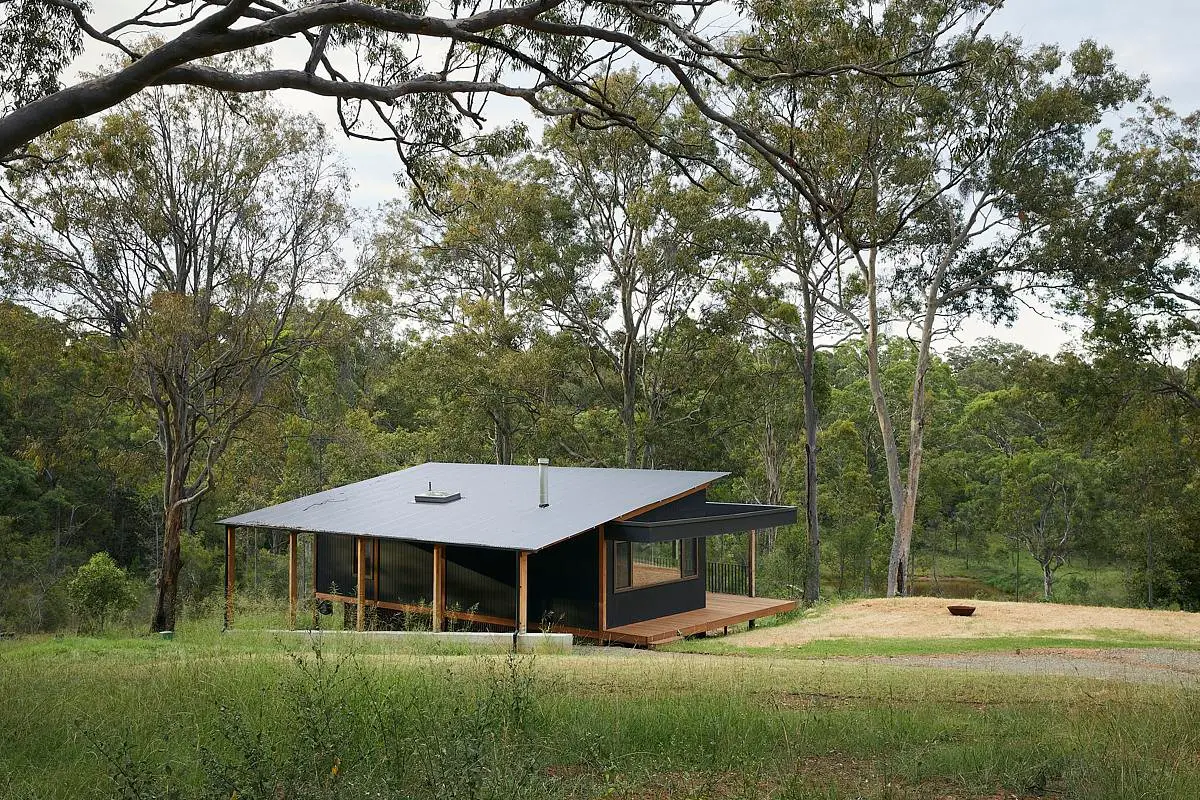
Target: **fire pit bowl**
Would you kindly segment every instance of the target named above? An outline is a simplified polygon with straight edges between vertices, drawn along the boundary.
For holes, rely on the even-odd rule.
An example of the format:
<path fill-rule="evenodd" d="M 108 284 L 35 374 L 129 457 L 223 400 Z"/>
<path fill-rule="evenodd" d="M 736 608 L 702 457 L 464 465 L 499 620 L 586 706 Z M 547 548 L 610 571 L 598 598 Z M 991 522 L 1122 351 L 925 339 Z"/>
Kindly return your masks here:
<path fill-rule="evenodd" d="M 952 605 L 947 607 L 951 614 L 955 616 L 972 616 L 976 609 L 976 606 L 960 605 Z"/>

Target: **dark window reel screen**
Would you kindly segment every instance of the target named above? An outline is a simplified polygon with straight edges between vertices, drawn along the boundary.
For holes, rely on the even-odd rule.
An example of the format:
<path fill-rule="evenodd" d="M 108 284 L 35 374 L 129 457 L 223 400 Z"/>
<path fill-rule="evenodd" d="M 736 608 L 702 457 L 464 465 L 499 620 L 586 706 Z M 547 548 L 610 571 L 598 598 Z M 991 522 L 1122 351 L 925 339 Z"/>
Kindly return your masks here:
<path fill-rule="evenodd" d="M 635 542 L 619 541 L 615 543 L 614 574 L 614 589 L 637 588 L 693 578 L 698 575 L 697 539 L 692 538 L 659 542 Z"/>
<path fill-rule="evenodd" d="M 365 570 L 364 581 L 369 582 L 374 581 L 374 555 L 376 542 L 371 540 L 367 540 L 364 550 L 364 562 Z M 353 552 L 354 554 L 352 562 L 352 575 L 356 582 L 358 576 L 357 571 L 357 543 L 355 543 Z"/>
<path fill-rule="evenodd" d="M 697 542 L 695 538 L 678 540 L 680 554 L 681 574 L 683 578 L 687 578 L 696 577 L 698 573 Z"/>

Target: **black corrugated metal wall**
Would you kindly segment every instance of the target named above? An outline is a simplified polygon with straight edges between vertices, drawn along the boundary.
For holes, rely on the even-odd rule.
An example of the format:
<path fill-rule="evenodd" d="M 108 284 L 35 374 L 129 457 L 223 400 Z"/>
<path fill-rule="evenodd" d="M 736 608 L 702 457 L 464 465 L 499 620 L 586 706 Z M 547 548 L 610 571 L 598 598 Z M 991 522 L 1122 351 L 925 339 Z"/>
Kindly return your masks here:
<path fill-rule="evenodd" d="M 531 630 L 537 630 L 547 625 L 552 629 L 557 625 L 598 631 L 599 574 L 598 551 L 599 546 L 597 530 L 592 530 L 529 555 L 528 568 L 528 625 Z"/>
<path fill-rule="evenodd" d="M 384 539 L 379 541 L 379 600 L 383 602 L 413 604 L 431 604 L 433 595 L 433 546 L 429 544 Z"/>
<path fill-rule="evenodd" d="M 510 620 L 515 618 L 516 557 L 513 551 L 447 545 L 446 550 L 446 605 L 448 609 L 481 614 Z"/>
<path fill-rule="evenodd" d="M 356 593 L 355 560 L 355 537 L 346 535 L 316 534 L 317 561 L 316 568 L 316 591 L 354 597 Z M 372 590 L 373 586 L 368 585 L 368 592 Z"/>

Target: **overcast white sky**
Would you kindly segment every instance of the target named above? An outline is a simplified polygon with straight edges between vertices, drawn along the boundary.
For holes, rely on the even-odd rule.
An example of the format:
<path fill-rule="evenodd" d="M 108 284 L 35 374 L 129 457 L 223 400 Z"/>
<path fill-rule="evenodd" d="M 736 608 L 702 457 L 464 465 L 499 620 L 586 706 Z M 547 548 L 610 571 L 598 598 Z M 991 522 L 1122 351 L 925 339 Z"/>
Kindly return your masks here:
<path fill-rule="evenodd" d="M 1197 66 L 1195 38 L 1200 30 L 1200 0 L 1010 0 L 989 25 L 992 31 L 1007 30 L 1021 37 L 1027 44 L 1058 43 L 1068 48 L 1085 39 L 1093 39 L 1114 49 L 1119 66 L 1133 74 L 1149 76 L 1154 93 L 1170 98 L 1177 109 L 1186 112 L 1200 108 L 1200 71 Z M 357 185 L 351 202 L 362 208 L 372 208 L 400 194 L 402 190 L 391 177 L 399 167 L 395 153 L 387 146 L 337 139 Z M 998 330 L 984 324 L 972 323 L 960 335 L 966 341 L 988 335 L 1020 343 L 1038 352 L 1053 353 L 1074 338 L 1072 331 L 1063 329 L 1063 323 L 1028 312 L 1011 328 Z M 99 21 L 119 19 L 141 10 L 148 0 L 100 0 L 97 4 Z M 284 101 L 301 110 L 317 112 L 335 130 L 337 126 L 327 101 L 292 91 L 283 95 Z"/>
<path fill-rule="evenodd" d="M 1085 39 L 1093 39 L 1113 49 L 1118 65 L 1131 74 L 1149 76 L 1154 94 L 1169 97 L 1176 109 L 1186 113 L 1200 108 L 1200 72 L 1197 68 L 1196 37 L 1200 29 L 1200 3 L 1195 0 L 1010 0 L 994 19 L 993 30 L 1009 30 L 1029 43 L 1058 43 L 1068 48 Z M 1073 330 L 1064 330 L 1064 322 L 1043 318 L 1032 312 L 1023 313 L 1015 327 L 998 330 L 980 322 L 969 323 L 960 336 L 967 341 L 984 335 L 1017 342 L 1035 351 L 1052 354 L 1077 337 Z"/>

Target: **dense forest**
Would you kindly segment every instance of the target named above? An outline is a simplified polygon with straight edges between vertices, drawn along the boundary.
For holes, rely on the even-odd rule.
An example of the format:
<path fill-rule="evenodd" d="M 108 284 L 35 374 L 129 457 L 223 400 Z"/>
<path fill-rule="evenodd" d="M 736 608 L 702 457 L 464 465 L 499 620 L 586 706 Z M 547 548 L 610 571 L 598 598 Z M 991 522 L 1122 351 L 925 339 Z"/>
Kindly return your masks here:
<path fill-rule="evenodd" d="M 95 118 L 58 125 L 0 177 L 0 630 L 53 630 L 74 624 L 67 586 L 80 565 L 101 550 L 130 571 L 144 600 L 134 617 L 170 630 L 177 611 L 201 614 L 222 582 L 220 517 L 431 460 L 529 463 L 542 455 L 561 465 L 729 470 L 721 498 L 799 505 L 802 523 L 761 537 L 760 592 L 780 596 L 958 593 L 1200 609 L 1200 262 L 1200 115 L 1182 116 L 1093 42 L 1069 52 L 988 33 L 977 3 L 896 3 L 897 13 L 865 18 L 855 3 L 759 9 L 743 35 L 762 67 L 803 62 L 908 64 L 902 73 L 840 69 L 818 79 L 758 82 L 726 62 L 734 121 L 652 69 L 592 69 L 613 125 L 591 113 L 554 114 L 574 96 L 558 85 L 535 121 L 476 135 L 469 148 L 410 148 L 392 204 L 364 213 L 323 126 L 265 94 L 222 95 L 209 88 L 149 88 Z M 1053 358 L 1003 342 L 1004 328 L 1026 307 L 1074 317 L 1086 335 Z M 284 589 L 280 537 L 250 542 L 242 584 L 267 595 Z M 995 324 L 997 337 L 960 345 L 954 336 L 970 318 Z M 254 55 L 216 55 L 213 69 L 246 69 Z M 715 548 L 718 562 L 745 559 L 743 544 Z"/>

